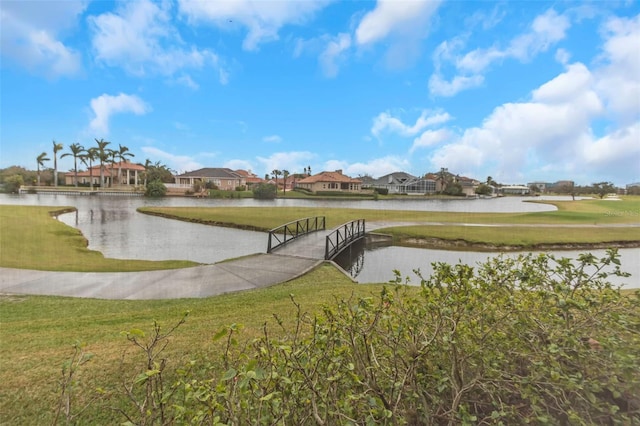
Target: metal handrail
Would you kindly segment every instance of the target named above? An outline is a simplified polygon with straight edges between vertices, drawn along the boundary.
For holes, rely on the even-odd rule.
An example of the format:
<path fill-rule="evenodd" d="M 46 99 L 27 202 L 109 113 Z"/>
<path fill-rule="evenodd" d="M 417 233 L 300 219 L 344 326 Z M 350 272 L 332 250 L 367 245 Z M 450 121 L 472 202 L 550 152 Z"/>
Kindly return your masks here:
<path fill-rule="evenodd" d="M 326 225 L 324 216 L 316 216 L 299 219 L 279 226 L 269 231 L 269 235 L 267 253 L 270 253 L 277 248 L 303 235 L 321 230 L 325 230 Z"/>
<path fill-rule="evenodd" d="M 365 236 L 365 219 L 359 219 L 341 225 L 332 232 L 326 237 L 325 250 L 325 260 L 331 260 L 345 248 L 353 242 Z"/>

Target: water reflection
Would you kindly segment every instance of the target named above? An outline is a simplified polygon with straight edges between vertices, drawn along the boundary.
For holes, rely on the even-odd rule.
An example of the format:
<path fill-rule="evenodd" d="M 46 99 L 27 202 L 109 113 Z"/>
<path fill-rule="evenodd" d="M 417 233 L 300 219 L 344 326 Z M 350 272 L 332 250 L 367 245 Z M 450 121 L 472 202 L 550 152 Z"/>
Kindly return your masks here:
<path fill-rule="evenodd" d="M 190 260 L 203 263 L 211 263 L 255 253 L 266 251 L 267 237 L 265 233 L 238 230 L 170 220 L 138 213 L 135 209 L 142 206 L 194 206 L 217 207 L 229 206 L 318 207 L 370 208 L 384 210 L 458 211 L 475 212 L 519 212 L 548 211 L 556 208 L 550 205 L 522 202 L 532 199 L 524 197 L 508 197 L 486 200 L 405 200 L 383 201 L 312 200 L 282 199 L 267 201 L 249 199 L 233 200 L 177 198 L 149 199 L 145 198 L 89 197 L 50 195 L 14 195 L 0 194 L 0 204 L 44 205 L 51 206 L 75 206 L 77 211 L 59 216 L 59 220 L 80 230 L 89 242 L 88 248 L 99 251 L 109 258 L 155 260 Z M 363 245 L 355 246 L 337 259 L 360 283 L 387 282 L 394 278 L 393 269 L 399 270 L 416 284 L 420 281 L 412 271 L 419 268 L 426 277 L 431 271 L 431 262 L 437 262 L 477 264 L 498 253 L 446 251 L 397 247 L 382 247 L 370 241 Z M 640 287 L 640 249 L 621 249 L 623 269 L 633 275 L 624 282 L 629 287 Z M 580 252 L 560 252 L 560 256 L 575 257 Z M 597 249 L 594 254 L 601 256 L 605 252 Z M 570 198 L 551 197 L 556 200 Z"/>
<path fill-rule="evenodd" d="M 423 277 L 427 277 L 433 272 L 432 263 L 444 262 L 450 264 L 462 263 L 474 266 L 496 256 L 503 255 L 509 257 L 516 257 L 522 253 L 514 252 L 505 253 L 495 252 L 477 252 L 437 250 L 390 246 L 382 247 L 378 244 L 370 245 L 364 243 L 342 253 L 334 260 L 359 283 L 384 283 L 395 279 L 394 270 L 400 271 L 403 280 L 408 278 L 411 283 L 417 286 L 420 282 L 420 278 L 414 271 L 419 270 Z M 619 250 L 622 270 L 632 275 L 627 278 L 610 277 L 610 281 L 627 288 L 640 288 L 640 261 L 640 248 Z M 577 258 L 580 254 L 587 251 L 559 251 L 552 253 L 557 257 Z M 606 255 L 606 250 L 590 250 L 597 257 L 602 257 Z"/>

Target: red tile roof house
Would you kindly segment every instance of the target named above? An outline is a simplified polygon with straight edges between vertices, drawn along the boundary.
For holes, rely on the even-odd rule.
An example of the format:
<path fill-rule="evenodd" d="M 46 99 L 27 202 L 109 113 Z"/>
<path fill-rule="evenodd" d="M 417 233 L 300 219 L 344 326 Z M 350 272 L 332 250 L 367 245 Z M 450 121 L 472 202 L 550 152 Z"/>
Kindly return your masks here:
<path fill-rule="evenodd" d="M 103 177 L 105 182 L 104 186 L 137 186 L 143 184 L 142 175 L 146 168 L 142 165 L 128 162 L 120 162 L 113 164 L 103 164 Z M 88 185 L 92 179 L 94 186 L 99 186 L 100 182 L 100 165 L 94 165 L 90 170 L 84 171 L 78 171 L 77 176 L 78 184 Z M 72 171 L 65 173 L 65 185 L 75 185 L 76 173 Z"/>
<path fill-rule="evenodd" d="M 228 168 L 205 168 L 197 170 L 175 176 L 175 181 L 176 185 L 185 188 L 192 188 L 196 181 L 205 182 L 210 182 L 217 186 L 221 190 L 227 190 L 232 191 L 241 186 L 247 186 L 246 178 L 240 174 Z"/>
<path fill-rule="evenodd" d="M 353 193 L 361 191 L 362 180 L 352 178 L 343 174 L 341 169 L 333 172 L 324 171 L 315 175 L 307 177 L 296 182 L 296 187 L 306 189 L 313 192 L 349 192 Z"/>
<path fill-rule="evenodd" d="M 235 173 L 245 178 L 247 188 L 251 188 L 254 185 L 265 182 L 263 181 L 265 180 L 261 178 L 256 175 L 249 170 L 249 171 L 238 169 L 240 170 L 235 170 Z"/>

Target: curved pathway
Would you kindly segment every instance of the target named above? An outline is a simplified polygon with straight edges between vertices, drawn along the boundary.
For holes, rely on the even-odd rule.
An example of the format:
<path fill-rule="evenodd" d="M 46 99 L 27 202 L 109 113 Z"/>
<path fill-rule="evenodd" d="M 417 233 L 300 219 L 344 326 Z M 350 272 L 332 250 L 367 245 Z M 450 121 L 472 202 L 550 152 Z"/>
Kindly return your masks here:
<path fill-rule="evenodd" d="M 65 296 L 107 299 L 128 299 L 132 300 L 153 299 L 198 298 L 213 296 L 226 293 L 265 287 L 291 280 L 308 272 L 320 264 L 321 260 L 274 254 L 259 254 L 216 264 L 169 270 L 134 272 L 106 273 L 58 272 L 0 268 L 0 293 Z"/>

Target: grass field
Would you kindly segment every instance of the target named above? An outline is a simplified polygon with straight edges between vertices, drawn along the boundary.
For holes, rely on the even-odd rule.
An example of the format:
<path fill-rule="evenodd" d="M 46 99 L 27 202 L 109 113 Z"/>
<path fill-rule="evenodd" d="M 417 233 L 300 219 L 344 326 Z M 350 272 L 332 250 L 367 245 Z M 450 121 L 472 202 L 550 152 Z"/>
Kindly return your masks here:
<path fill-rule="evenodd" d="M 150 261 L 113 259 L 105 258 L 100 252 L 87 249 L 87 242 L 81 232 L 51 217 L 52 212 L 64 210 L 63 208 L 49 207 L 1 205 L 0 210 L 0 266 L 5 267 L 40 270 L 62 271 L 121 272 L 148 270 L 173 269 L 197 265 L 189 261 Z"/>
<path fill-rule="evenodd" d="M 371 221 L 417 222 L 438 222 L 440 226 L 416 226 L 396 228 L 388 230 L 396 237 L 396 243 L 401 245 L 406 238 L 437 238 L 481 242 L 496 245 L 516 245 L 524 247 L 545 243 L 562 244 L 584 244 L 608 242 L 640 242 L 640 226 L 617 227 L 609 225 L 640 224 L 640 196 L 618 201 L 591 200 L 556 202 L 550 203 L 557 207 L 558 211 L 529 213 L 479 213 L 457 212 L 402 211 L 300 207 L 274 208 L 249 207 L 235 208 L 231 207 L 217 208 L 180 207 L 166 208 L 139 208 L 141 212 L 177 219 L 260 230 L 265 231 L 296 219 L 313 216 L 326 216 L 327 228 L 332 228 L 348 221 L 361 218 Z M 460 226 L 460 224 L 494 224 L 516 225 L 508 227 L 480 227 Z M 517 225 L 540 225 L 535 227 Z"/>
<path fill-rule="evenodd" d="M 79 404 L 92 393 L 92 389 L 99 386 L 110 392 L 116 390 L 121 379 L 120 360 L 124 350 L 134 351 L 120 332 L 136 328 L 149 332 L 155 319 L 167 328 L 177 322 L 184 311 L 191 311 L 187 321 L 171 340 L 165 355 L 174 365 L 182 365 L 195 356 L 205 355 L 214 364 L 220 359 L 220 343 L 213 343 L 212 338 L 221 327 L 235 323 L 243 325 L 242 340 L 259 336 L 264 323 L 268 323 L 273 333 L 279 332 L 273 316 L 276 312 L 288 324 L 292 324 L 295 310 L 290 295 L 302 304 L 303 310 L 311 314 L 336 298 L 348 298 L 353 294 L 366 296 L 380 291 L 381 285 L 356 285 L 333 267 L 325 265 L 303 277 L 291 282 L 264 289 L 220 296 L 212 298 L 151 301 L 116 301 L 30 296 L 0 296 L 0 384 L 0 424 L 50 424 L 52 410 L 58 394 L 57 383 L 63 362 L 69 358 L 75 341 L 86 342 L 86 351 L 95 355 L 91 362 L 84 366 L 76 390 Z M 106 424 L 102 416 L 114 414 L 89 411 L 86 417 L 94 419 L 95 424 Z"/>

